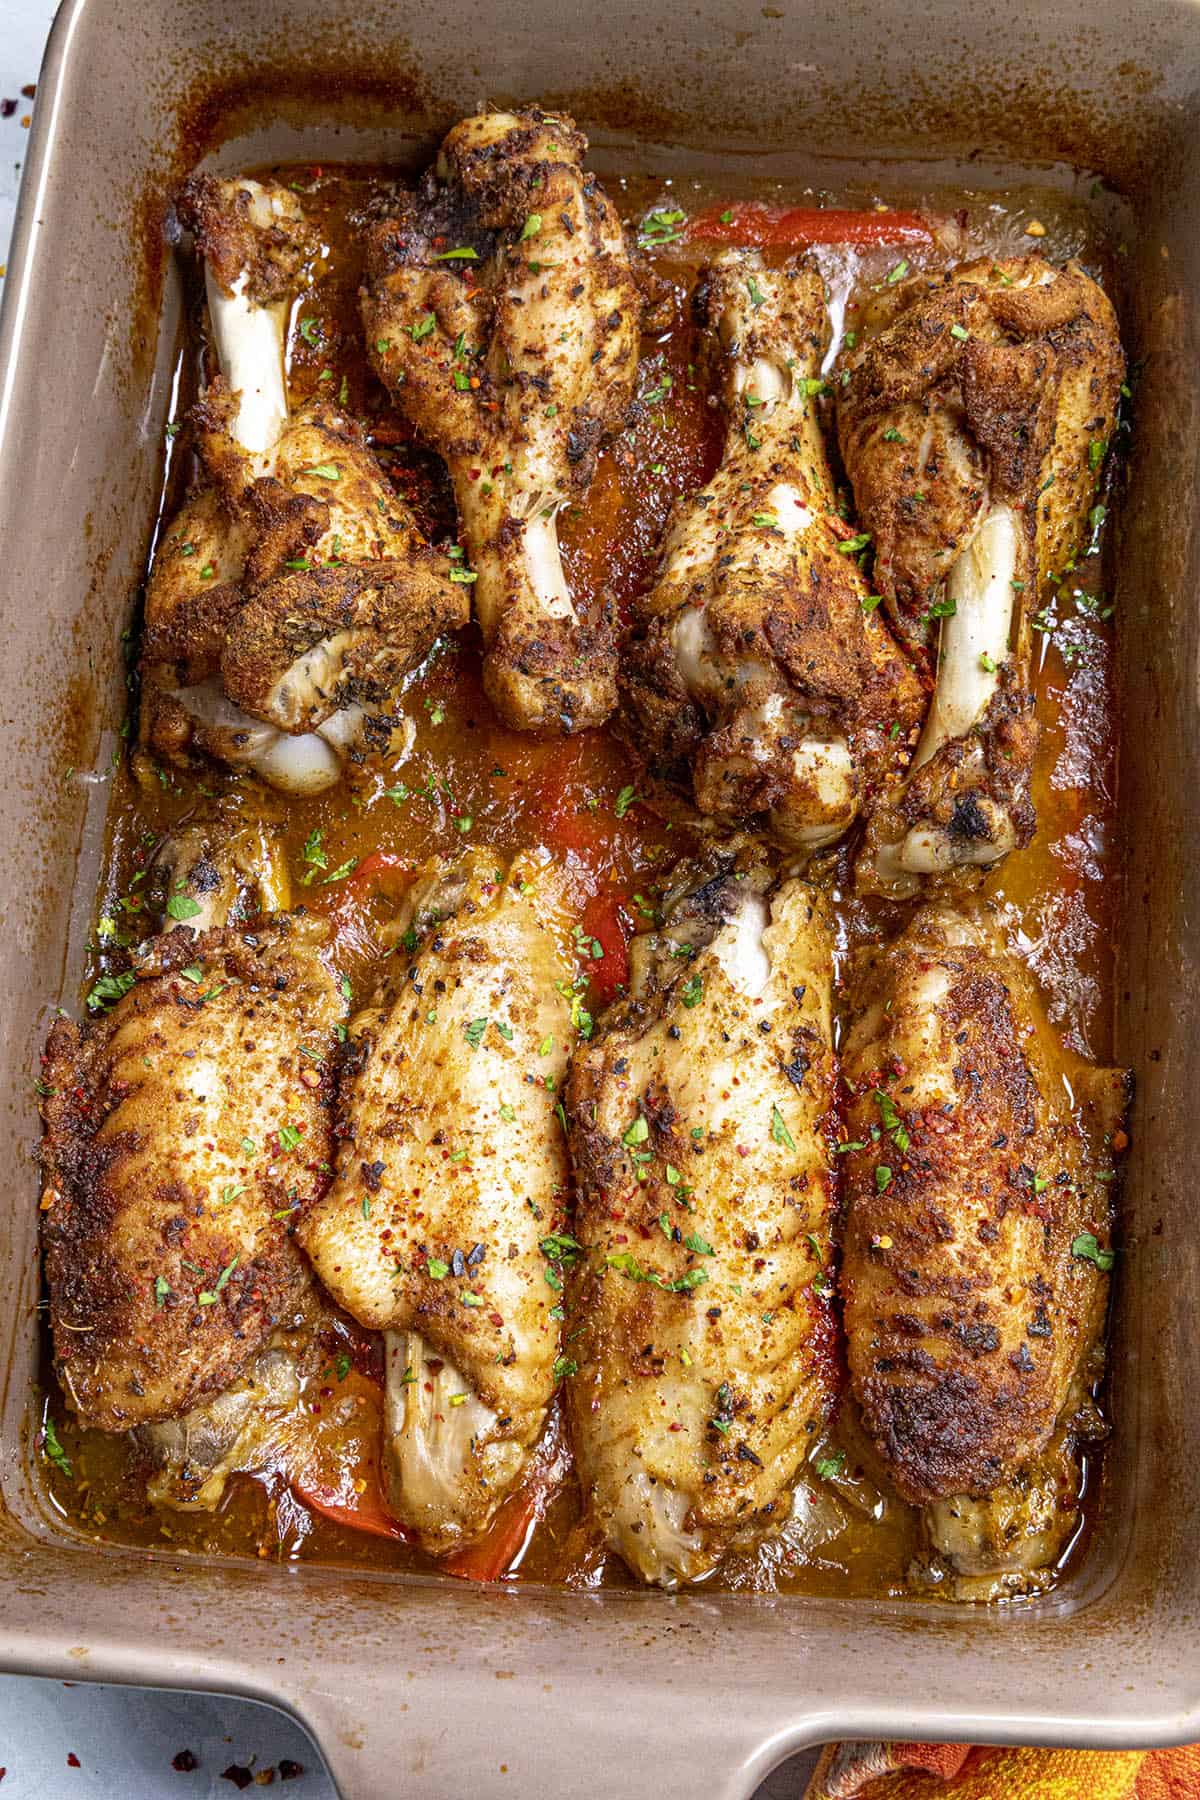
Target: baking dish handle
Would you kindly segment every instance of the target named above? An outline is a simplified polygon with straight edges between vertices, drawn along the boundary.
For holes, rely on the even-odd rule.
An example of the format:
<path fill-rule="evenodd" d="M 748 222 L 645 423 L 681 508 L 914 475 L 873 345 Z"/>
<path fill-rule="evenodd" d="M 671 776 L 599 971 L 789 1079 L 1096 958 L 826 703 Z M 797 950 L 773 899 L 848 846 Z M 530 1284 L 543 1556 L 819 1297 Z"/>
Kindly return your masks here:
<path fill-rule="evenodd" d="M 497 1666 L 467 1682 L 445 1674 L 445 1645 L 414 1647 L 412 1657 L 364 1687 L 361 1668 L 332 1671 L 319 1692 L 308 1691 L 291 1706 L 320 1747 L 342 1800 L 445 1800 L 470 1794 L 472 1800 L 518 1800 L 524 1796 L 562 1800 L 687 1800 L 748 1800 L 768 1773 L 804 1743 L 759 1721 L 727 1716 L 699 1718 L 690 1698 L 647 1686 L 639 1692 L 597 1667 L 584 1705 L 574 1682 L 557 1683 L 542 1667 L 526 1672 Z M 438 1662 L 438 1675 L 413 1666 L 426 1658 Z"/>

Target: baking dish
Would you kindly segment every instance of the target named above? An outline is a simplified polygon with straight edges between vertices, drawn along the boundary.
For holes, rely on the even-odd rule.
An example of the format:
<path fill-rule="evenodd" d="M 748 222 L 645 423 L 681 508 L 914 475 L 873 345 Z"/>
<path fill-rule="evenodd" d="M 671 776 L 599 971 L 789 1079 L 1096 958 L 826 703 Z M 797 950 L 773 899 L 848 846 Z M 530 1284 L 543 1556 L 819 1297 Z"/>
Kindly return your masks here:
<path fill-rule="evenodd" d="M 347 1795 L 541 1792 L 738 1796 L 801 1743 L 842 1734 L 1126 1745 L 1200 1738 L 1200 1578 L 1193 1533 L 1200 1479 L 1200 1249 L 1188 1206 L 1192 1096 L 1200 1086 L 1200 919 L 1189 897 L 1198 872 L 1200 786 L 1196 294 L 1200 265 L 1200 7 L 1019 4 L 967 14 L 947 0 L 727 8 L 706 0 L 684 15 L 618 0 L 601 15 L 570 15 L 539 0 L 498 0 L 488 9 L 341 8 L 333 1 L 67 0 L 48 49 L 0 331 L 0 536 L 7 649 L 0 716 L 9 773 L 3 789 L 3 1151 L 12 1174 L 0 1235 L 8 1299 L 0 1341 L 0 1577 L 4 1584 L 3 1666 L 28 1672 L 228 1689 L 287 1706 L 314 1732 Z M 537 97 L 570 105 L 592 137 L 601 170 L 622 150 L 647 169 L 755 169 L 815 181 L 829 162 L 905 161 L 981 187 L 1019 161 L 1036 183 L 1101 177 L 1126 197 L 1133 310 L 1126 327 L 1140 371 L 1136 450 L 1120 545 L 1123 836 L 1127 877 L 1118 1050 L 1139 1080 L 1112 1353 L 1115 1431 L 1092 1543 L 1073 1579 L 1047 1599 L 1003 1610 L 696 1594 L 501 1592 L 424 1579 L 193 1560 L 86 1545 L 52 1518 L 27 1462 L 28 1415 L 37 1359 L 34 1060 L 50 1005 L 73 1004 L 106 804 L 102 779 L 123 707 L 120 641 L 148 546 L 181 304 L 161 225 L 165 197 L 184 170 L 205 158 L 230 169 L 269 159 L 415 156 L 450 118 L 480 101 Z"/>

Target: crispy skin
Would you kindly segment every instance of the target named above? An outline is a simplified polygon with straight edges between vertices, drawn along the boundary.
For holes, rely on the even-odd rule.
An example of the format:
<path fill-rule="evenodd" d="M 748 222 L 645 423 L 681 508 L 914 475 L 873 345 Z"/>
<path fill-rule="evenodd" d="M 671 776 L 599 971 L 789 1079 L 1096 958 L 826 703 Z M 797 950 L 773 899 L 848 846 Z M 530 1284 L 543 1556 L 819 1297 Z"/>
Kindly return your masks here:
<path fill-rule="evenodd" d="M 218 385 L 199 410 L 200 441 L 211 483 L 188 503 L 158 556 L 148 592 L 143 674 L 150 679 L 149 740 L 156 748 L 173 750 L 171 697 L 187 706 L 177 690 L 220 674 L 223 692 L 242 711 L 291 735 L 311 731 L 351 704 L 385 706 L 438 637 L 465 624 L 469 604 L 464 586 L 450 581 L 450 562 L 421 539 L 410 509 L 385 479 L 356 422 L 328 404 L 308 407 L 287 425 L 277 447 L 274 476 L 252 479 L 245 458 L 227 432 L 229 398 Z"/>
<path fill-rule="evenodd" d="M 982 680 L 976 650 L 951 673 L 946 646 L 964 630 L 968 607 L 982 604 L 965 586 L 942 630 L 938 684 L 969 683 L 980 693 L 965 724 L 917 748 L 912 781 L 888 794 L 873 815 L 857 874 L 861 887 L 899 894 L 916 891 L 921 874 L 948 888 L 972 887 L 1009 850 L 1029 843 L 1036 825 L 1029 789 L 1037 733 L 1031 688 L 1031 621 L 1049 584 L 1070 568 L 1081 548 L 1100 455 L 1111 437 L 1124 363 L 1115 315 L 1103 291 L 1074 263 L 1058 271 L 1037 256 L 964 264 L 935 279 L 918 278 L 887 294 L 839 393 L 839 438 L 859 516 L 875 542 L 875 583 L 901 641 L 927 671 L 932 671 L 946 586 L 954 599 L 960 563 L 987 518 L 1011 516 L 1015 537 L 1012 569 L 1004 574 L 1000 637 L 982 660 L 993 679 Z M 900 854 L 915 829 L 942 846 L 932 869 Z"/>
<path fill-rule="evenodd" d="M 304 265 L 317 246 L 295 195 L 277 184 L 250 183 L 200 174 L 188 179 L 177 198 L 176 210 L 181 223 L 194 234 L 195 246 L 225 293 L 233 292 L 240 279 L 248 297 L 263 307 L 291 299 Z"/>
<path fill-rule="evenodd" d="M 168 760 L 185 763 L 199 755 L 252 769 L 286 792 L 315 792 L 337 780 L 345 756 L 400 750 L 411 736 L 398 687 L 442 633 L 466 623 L 470 604 L 463 585 L 451 580 L 450 561 L 427 546 L 406 503 L 393 491 L 356 422 L 339 408 L 319 400 L 289 418 L 282 365 L 288 302 L 314 245 L 295 196 L 277 185 L 199 178 L 186 185 L 177 208 L 206 264 L 208 301 L 223 370 L 190 415 L 203 473 L 156 557 L 147 590 L 142 676 L 141 743 Z"/>
<path fill-rule="evenodd" d="M 831 1207 L 827 1129 L 832 1099 L 830 927 L 815 890 L 796 880 L 775 885 L 763 864 L 726 858 L 697 879 L 691 870 L 660 931 L 636 941 L 632 992 L 605 1014 L 592 1041 L 576 1050 L 569 1089 L 570 1138 L 578 1188 L 577 1234 L 586 1249 L 570 1307 L 570 1355 L 580 1366 L 566 1389 L 587 1508 L 606 1540 L 643 1579 L 670 1587 L 709 1574 L 733 1535 L 782 1523 L 788 1513 L 786 1493 L 832 1401 L 831 1319 L 816 1289 L 827 1254 Z"/>
<path fill-rule="evenodd" d="M 185 926 L 153 942 L 135 985 L 106 1017 L 83 1027 L 61 1019 L 52 1028 L 44 1058 L 43 1235 L 57 1366 L 65 1392 L 86 1424 L 114 1432 L 180 1414 L 233 1381 L 297 1303 L 306 1275 L 285 1214 L 323 1189 L 332 1146 L 328 1117 L 335 1022 L 342 1012 L 336 981 L 318 957 L 324 929 L 283 920 L 254 929 L 216 929 L 198 938 Z M 295 1150 L 280 1146 L 278 1132 L 287 1125 L 301 1134 Z"/>
<path fill-rule="evenodd" d="M 1102 1329 L 1107 1281 L 1092 1262 L 1072 1253 L 1072 1242 L 1084 1231 L 1109 1244 L 1111 1153 L 1106 1142 L 1119 1120 L 1127 1079 L 1122 1071 L 1096 1068 L 1065 1052 L 1048 1026 L 1030 979 L 987 925 L 930 906 L 889 946 L 860 952 L 851 983 L 852 1013 L 842 1068 L 850 1093 L 846 1122 L 848 1141 L 867 1145 L 845 1156 L 848 1214 L 841 1285 L 852 1383 L 868 1432 L 902 1496 L 919 1505 L 967 1495 L 983 1501 L 1022 1473 L 1045 1448 Z M 1077 1114 L 1069 1106 L 1063 1079 L 1075 1090 Z"/>
<path fill-rule="evenodd" d="M 722 465 L 703 491 L 678 501 L 667 533 L 658 581 L 640 603 L 622 665 L 625 736 L 657 771 L 688 784 L 700 812 L 728 828 L 751 825 L 792 849 L 830 842 L 849 827 L 866 793 L 894 763 L 921 711 L 922 693 L 877 613 L 863 611 L 867 591 L 854 558 L 840 551 L 850 533 L 838 516 L 814 398 L 829 333 L 822 280 L 814 263 L 801 257 L 769 271 L 758 253 L 730 251 L 703 273 L 698 295 L 729 428 Z"/>
<path fill-rule="evenodd" d="M 534 109 L 520 113 L 486 113 L 462 121 L 445 138 L 438 160 L 415 195 L 398 195 L 393 215 L 368 232 L 362 308 L 369 357 L 397 406 L 448 462 L 475 582 L 474 603 L 485 641 L 484 686 L 505 722 L 520 729 L 574 731 L 601 724 L 615 705 L 615 648 L 606 604 L 584 617 L 567 589 L 556 544 L 555 514 L 589 487 L 600 443 L 622 426 L 633 397 L 642 309 L 630 254 L 616 212 L 582 162 L 587 142 L 564 114 L 551 119 Z M 446 261 L 447 246 L 475 255 Z"/>
<path fill-rule="evenodd" d="M 987 504 L 1000 499 L 1020 510 L 1025 524 L 1027 567 L 1018 573 L 1040 583 L 1066 568 L 1078 549 L 1095 482 L 1088 446 L 1110 436 L 1124 364 L 1115 317 L 1105 293 L 1075 263 L 1056 271 L 1040 256 L 962 264 L 938 278 L 914 278 L 886 296 L 890 325 L 874 336 L 869 329 L 839 396 L 839 437 L 859 516 L 875 542 L 875 582 L 903 640 L 916 655 L 931 659 L 936 623 L 928 614 L 964 541 Z"/>
<path fill-rule="evenodd" d="M 569 1004 L 560 991 L 571 979 L 555 869 L 519 856 L 498 882 L 496 853 L 479 849 L 452 863 L 431 863 L 410 896 L 408 917 L 421 940 L 415 952 L 396 957 L 376 1001 L 352 1025 L 354 1049 L 341 1082 L 335 1179 L 327 1194 L 307 1210 L 298 1233 L 323 1282 L 338 1302 L 368 1328 L 409 1335 L 408 1365 L 451 1367 L 450 1389 L 480 1408 L 478 1424 L 443 1515 L 400 1482 L 396 1508 L 431 1550 L 442 1550 L 484 1528 L 541 1429 L 554 1386 L 559 1330 L 540 1244 L 565 1218 L 568 1181 L 565 1143 L 555 1112 L 572 1034 Z M 422 1380 L 408 1399 L 416 1410 L 425 1394 Z"/>

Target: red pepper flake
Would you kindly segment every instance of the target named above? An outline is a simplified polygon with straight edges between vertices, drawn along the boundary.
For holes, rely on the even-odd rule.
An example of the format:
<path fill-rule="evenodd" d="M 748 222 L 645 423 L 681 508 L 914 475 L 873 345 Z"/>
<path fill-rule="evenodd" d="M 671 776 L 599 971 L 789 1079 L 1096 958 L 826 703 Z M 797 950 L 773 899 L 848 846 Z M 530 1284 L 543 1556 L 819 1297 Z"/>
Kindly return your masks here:
<path fill-rule="evenodd" d="M 282 1758 L 277 1766 L 281 1781 L 293 1780 L 304 1774 L 304 1766 L 290 1758 Z"/>
<path fill-rule="evenodd" d="M 67 1754 L 67 1763 L 69 1767 L 78 1768 L 81 1766 L 78 1756 L 73 1752 Z"/>
<path fill-rule="evenodd" d="M 191 1773 L 199 1767 L 198 1759 L 191 1750 L 185 1748 L 176 1754 L 172 1760 L 172 1768 L 178 1773 Z"/>
<path fill-rule="evenodd" d="M 243 1765 L 231 1764 L 226 1770 L 221 1773 L 221 1779 L 231 1782 L 238 1790 L 243 1790 L 252 1784 L 254 1778 L 252 1770 Z"/>

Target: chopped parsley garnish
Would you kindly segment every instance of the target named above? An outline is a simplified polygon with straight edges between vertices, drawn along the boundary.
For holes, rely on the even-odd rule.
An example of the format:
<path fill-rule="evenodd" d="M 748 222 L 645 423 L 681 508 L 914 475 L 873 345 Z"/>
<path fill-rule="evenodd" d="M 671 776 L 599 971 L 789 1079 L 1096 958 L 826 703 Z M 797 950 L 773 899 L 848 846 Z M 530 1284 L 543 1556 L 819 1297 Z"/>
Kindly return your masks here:
<path fill-rule="evenodd" d="M 101 976 L 88 992 L 86 1003 L 90 1009 L 99 1010 L 112 1006 L 133 987 L 136 978 L 133 972 L 128 971 L 118 974 Z"/>
<path fill-rule="evenodd" d="M 708 1281 L 708 1272 L 701 1268 L 695 1268 L 671 1281 L 664 1280 L 656 1271 L 643 1267 L 632 1252 L 627 1251 L 605 1256 L 605 1266 L 615 1270 L 631 1280 L 654 1286 L 664 1291 L 680 1293 L 689 1292 Z"/>
<path fill-rule="evenodd" d="M 681 228 L 686 221 L 687 214 L 680 208 L 657 208 L 647 214 L 639 227 L 638 238 L 642 248 L 666 244 L 677 240 L 682 234 Z"/>
<path fill-rule="evenodd" d="M 773 1104 L 771 1115 L 771 1137 L 774 1142 L 790 1150 L 795 1151 L 796 1146 L 778 1107 Z"/>
<path fill-rule="evenodd" d="M 176 893 L 169 897 L 166 904 L 166 911 L 169 917 L 178 921 L 183 921 L 196 916 L 202 911 L 200 905 L 186 893 Z"/>
<path fill-rule="evenodd" d="M 1084 1232 L 1075 1237 L 1071 1245 L 1071 1253 L 1074 1257 L 1092 1262 L 1100 1272 L 1108 1272 L 1113 1266 L 1116 1254 L 1110 1249 L 1101 1248 L 1094 1234 L 1090 1232 Z"/>
<path fill-rule="evenodd" d="M 71 1462 L 58 1437 L 54 1422 L 48 1415 L 43 1423 L 42 1436 L 42 1450 L 47 1460 L 51 1463 L 68 1479 L 73 1478 L 73 1468 Z"/>

